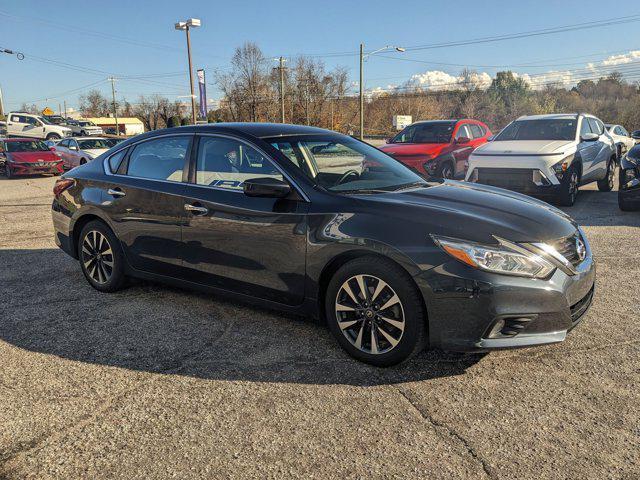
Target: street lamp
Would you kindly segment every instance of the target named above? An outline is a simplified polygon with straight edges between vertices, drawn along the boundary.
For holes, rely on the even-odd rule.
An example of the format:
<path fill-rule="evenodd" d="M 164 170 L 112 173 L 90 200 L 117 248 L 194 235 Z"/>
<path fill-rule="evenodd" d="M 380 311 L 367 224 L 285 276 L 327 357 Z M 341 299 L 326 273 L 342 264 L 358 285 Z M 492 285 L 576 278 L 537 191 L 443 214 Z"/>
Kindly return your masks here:
<path fill-rule="evenodd" d="M 375 54 L 383 51 L 392 49 L 398 52 L 405 52 L 406 48 L 395 46 L 386 46 L 372 52 L 364 54 L 364 44 L 360 43 L 360 72 L 359 93 L 360 91 L 359 100 L 360 104 L 359 109 L 360 131 L 360 139 L 364 140 L 364 83 L 363 66 L 365 59 Z"/>
<path fill-rule="evenodd" d="M 192 112 L 192 122 L 195 126 L 197 119 L 193 79 L 191 54 L 190 37 L 190 29 L 200 27 L 201 23 L 200 19 L 191 18 L 187 20 L 178 22 L 174 25 L 176 30 L 184 30 L 186 33 L 188 57 L 191 96 Z"/>

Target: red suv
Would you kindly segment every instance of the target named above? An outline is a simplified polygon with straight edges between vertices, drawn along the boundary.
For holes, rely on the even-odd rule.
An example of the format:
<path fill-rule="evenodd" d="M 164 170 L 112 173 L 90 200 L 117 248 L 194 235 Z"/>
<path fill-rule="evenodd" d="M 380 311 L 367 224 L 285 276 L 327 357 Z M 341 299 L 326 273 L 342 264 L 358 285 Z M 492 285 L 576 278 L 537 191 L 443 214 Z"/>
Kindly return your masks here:
<path fill-rule="evenodd" d="M 479 121 L 470 119 L 454 120 L 421 121 L 409 125 L 384 145 L 380 149 L 420 173 L 432 177 L 464 179 L 466 173 L 468 157 L 473 150 L 486 142 L 492 134 L 487 125 Z"/>

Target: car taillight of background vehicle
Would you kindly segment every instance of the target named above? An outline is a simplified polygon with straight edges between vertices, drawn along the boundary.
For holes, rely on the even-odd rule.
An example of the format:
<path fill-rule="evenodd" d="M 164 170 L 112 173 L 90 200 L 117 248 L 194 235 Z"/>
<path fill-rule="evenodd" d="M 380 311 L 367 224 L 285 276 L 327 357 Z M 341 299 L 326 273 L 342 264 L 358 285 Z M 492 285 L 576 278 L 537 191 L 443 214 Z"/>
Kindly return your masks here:
<path fill-rule="evenodd" d="M 66 179 L 62 178 L 64 179 L 58 179 L 55 184 L 53 188 L 53 192 L 55 197 L 58 198 L 60 194 L 61 194 L 66 190 L 72 186 L 74 185 L 75 181 L 72 179 Z"/>

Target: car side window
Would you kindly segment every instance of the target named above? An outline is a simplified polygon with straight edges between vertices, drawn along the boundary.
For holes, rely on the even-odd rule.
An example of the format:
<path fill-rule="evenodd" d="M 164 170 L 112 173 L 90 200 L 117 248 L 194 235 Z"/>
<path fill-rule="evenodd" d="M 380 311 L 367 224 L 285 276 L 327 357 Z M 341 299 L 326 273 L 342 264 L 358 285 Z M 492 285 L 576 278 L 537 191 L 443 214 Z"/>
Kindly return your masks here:
<path fill-rule="evenodd" d="M 589 124 L 590 122 L 592 132 L 601 135 L 603 132 L 603 128 L 602 128 L 597 120 L 593 118 L 588 118 Z"/>
<path fill-rule="evenodd" d="M 480 138 L 484 136 L 484 134 L 483 130 L 479 125 L 475 124 L 470 124 L 469 127 L 471 130 L 474 139 Z"/>
<path fill-rule="evenodd" d="M 196 169 L 196 184 L 234 191 L 242 191 L 244 181 L 252 178 L 265 177 L 275 178 L 284 181 L 283 176 L 270 160 L 254 148 L 238 140 L 222 137 L 207 136 L 200 139 L 197 156 Z"/>
<path fill-rule="evenodd" d="M 621 135 L 625 136 L 629 136 L 629 134 L 624 127 L 620 126 L 619 128 L 621 132 Z"/>
<path fill-rule="evenodd" d="M 192 136 L 175 136 L 173 137 L 163 137 L 143 142 L 135 146 L 128 159 L 128 164 L 127 175 L 141 178 L 181 182 L 190 143 Z"/>
<path fill-rule="evenodd" d="M 124 157 L 127 150 L 126 148 L 110 156 L 108 160 L 109 168 L 111 172 L 112 173 L 116 173 Z"/>
<path fill-rule="evenodd" d="M 582 119 L 580 134 L 580 136 L 587 134 L 593 133 L 590 125 L 587 118 L 586 117 Z"/>
<path fill-rule="evenodd" d="M 67 148 L 69 140 L 61 140 L 57 145 L 61 147 Z"/>
<path fill-rule="evenodd" d="M 468 129 L 467 125 L 465 124 L 464 124 L 459 127 L 457 132 L 455 136 L 456 141 L 457 140 L 464 137 L 469 139 L 473 138 L 471 134 Z"/>

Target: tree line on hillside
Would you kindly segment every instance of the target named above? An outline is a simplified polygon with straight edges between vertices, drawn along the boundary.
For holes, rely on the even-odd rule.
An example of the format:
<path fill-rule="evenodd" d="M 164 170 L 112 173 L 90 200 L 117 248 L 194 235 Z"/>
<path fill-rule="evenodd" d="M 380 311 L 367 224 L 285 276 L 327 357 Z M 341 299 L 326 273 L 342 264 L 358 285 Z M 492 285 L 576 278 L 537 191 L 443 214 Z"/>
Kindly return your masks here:
<path fill-rule="evenodd" d="M 589 112 L 607 122 L 624 124 L 629 130 L 640 128 L 640 85 L 628 83 L 620 73 L 612 73 L 602 78 L 581 80 L 572 89 L 548 82 L 543 88 L 535 88 L 521 77 L 510 71 L 498 72 L 488 87 L 479 85 L 477 72 L 465 69 L 455 84 L 443 89 L 422 88 L 417 84 L 366 94 L 365 134 L 386 135 L 392 133 L 392 115 L 411 115 L 414 121 L 434 119 L 467 117 L 482 120 L 494 131 L 498 131 L 512 120 L 522 115 L 561 112 Z M 289 123 L 313 125 L 353 134 L 359 133 L 359 99 L 350 87 L 346 69 L 340 66 L 329 71 L 321 61 L 308 57 L 299 57 L 288 61 L 283 72 L 285 121 Z M 281 118 L 281 73 L 277 62 L 265 56 L 256 44 L 248 43 L 236 49 L 229 70 L 215 74 L 215 82 L 223 96 L 217 108 L 209 111 L 207 120 L 211 122 L 234 121 L 279 122 Z M 171 100 L 161 95 L 141 95 L 134 104 L 124 100 L 118 103 L 118 116 L 138 117 L 148 130 L 190 124 L 190 104 Z M 80 97 L 80 109 L 85 117 L 112 115 L 112 102 L 96 89 Z M 23 105 L 23 109 L 34 110 L 36 105 Z"/>

